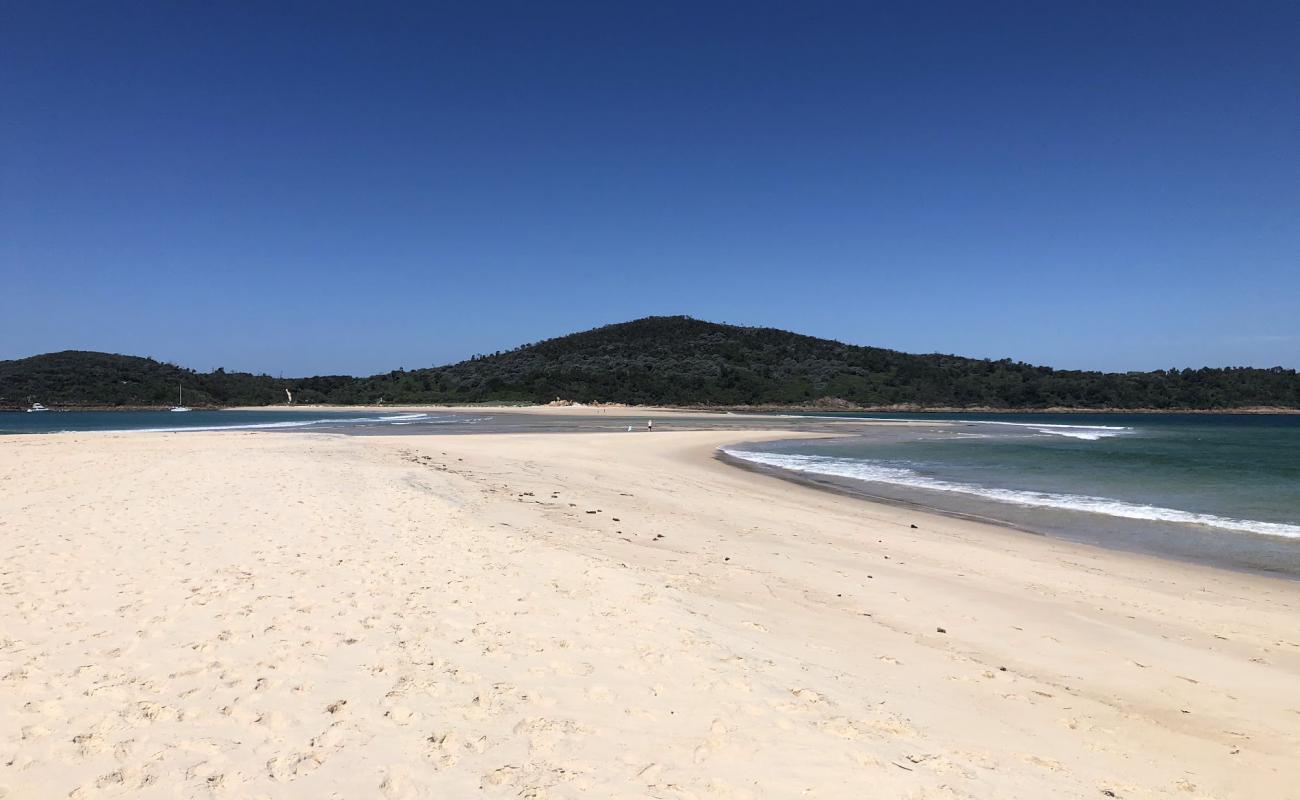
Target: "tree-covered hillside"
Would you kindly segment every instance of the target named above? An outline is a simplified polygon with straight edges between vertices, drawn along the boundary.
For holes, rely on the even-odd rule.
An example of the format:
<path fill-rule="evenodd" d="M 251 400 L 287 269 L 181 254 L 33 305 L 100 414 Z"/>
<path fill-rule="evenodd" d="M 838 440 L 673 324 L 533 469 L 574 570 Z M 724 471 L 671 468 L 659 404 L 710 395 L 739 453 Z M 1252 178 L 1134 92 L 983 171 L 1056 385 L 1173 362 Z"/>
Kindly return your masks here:
<path fill-rule="evenodd" d="M 1119 374 L 1055 370 L 1007 360 L 991 361 L 944 355 L 919 355 L 852 345 L 771 329 L 723 325 L 681 317 L 653 317 L 570 335 L 442 367 L 389 373 L 365 378 L 338 376 L 291 379 L 228 372 L 199 373 L 144 358 L 72 351 L 0 363 L 0 405 L 12 406 L 37 401 L 52 405 L 163 405 L 173 402 L 178 382 L 185 384 L 187 405 L 281 404 L 289 387 L 298 402 L 363 403 L 457 403 L 495 401 L 545 402 L 558 398 L 582 402 L 724 406 L 757 405 L 807 405 L 832 399 L 859 406 L 985 407 L 1015 409 L 1066 407 L 1110 409 L 1234 408 L 1264 406 L 1300 408 L 1300 378 L 1292 369 L 1208 368 Z"/>
<path fill-rule="evenodd" d="M 220 371 L 201 373 L 146 358 L 85 351 L 64 351 L 10 361 L 0 361 L 0 405 L 9 406 L 40 402 L 50 405 L 103 406 L 155 406 L 175 404 L 179 385 L 184 387 L 184 399 L 187 405 L 206 406 L 240 403 L 267 404 L 284 400 L 284 393 L 270 377 Z"/>
<path fill-rule="evenodd" d="M 566 336 L 445 367 L 375 376 L 357 384 L 360 395 L 403 401 L 431 398 L 450 402 L 489 399 L 543 402 L 553 399 L 679 405 L 806 405 L 828 397 L 863 406 L 911 405 L 941 407 L 1041 408 L 1056 406 L 1099 408 L 1225 408 L 1270 405 L 1300 407 L 1300 380 L 1293 369 L 1204 369 L 1115 374 L 1056 370 L 1006 360 L 988 361 L 945 355 L 916 355 L 878 348 L 855 346 L 774 329 L 729 326 L 682 317 L 653 317 Z"/>

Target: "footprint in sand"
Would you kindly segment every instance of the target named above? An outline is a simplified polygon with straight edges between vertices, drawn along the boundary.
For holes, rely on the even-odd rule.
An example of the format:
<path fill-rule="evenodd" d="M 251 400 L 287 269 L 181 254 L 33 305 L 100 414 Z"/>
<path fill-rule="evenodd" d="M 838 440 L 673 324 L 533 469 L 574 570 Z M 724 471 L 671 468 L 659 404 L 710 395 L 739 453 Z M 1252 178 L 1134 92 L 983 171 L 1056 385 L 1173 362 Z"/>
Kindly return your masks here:
<path fill-rule="evenodd" d="M 434 733 L 426 739 L 432 746 L 429 756 L 437 769 L 447 769 L 455 766 L 460 757 L 459 752 L 464 746 L 460 736 L 454 730 L 440 734 Z"/>
<path fill-rule="evenodd" d="M 393 769 L 386 774 L 379 786 L 382 796 L 391 800 L 404 800 L 421 796 L 421 792 L 417 789 L 412 780 L 403 770 Z"/>
<path fill-rule="evenodd" d="M 515 734 L 527 737 L 531 750 L 535 752 L 546 752 L 552 750 L 566 739 L 576 736 L 590 735 L 593 731 L 571 720 L 557 720 L 537 717 L 523 719 L 512 729 Z"/>
<path fill-rule="evenodd" d="M 272 757 L 266 764 L 267 775 L 275 781 L 286 781 L 301 777 L 312 772 L 324 763 L 325 757 L 323 753 L 308 751 Z"/>
<path fill-rule="evenodd" d="M 401 726 L 405 726 L 410 724 L 416 719 L 416 714 L 410 709 L 404 706 L 397 705 L 391 708 L 385 713 L 385 717 L 395 724 Z"/>
<path fill-rule="evenodd" d="M 494 786 L 513 785 L 518 779 L 520 771 L 517 767 L 508 765 L 496 769 L 482 776 L 482 780 L 485 785 Z"/>
<path fill-rule="evenodd" d="M 798 688 L 790 690 L 794 697 L 810 705 L 825 703 L 827 702 L 825 697 L 819 693 L 813 690 L 805 688 Z"/>

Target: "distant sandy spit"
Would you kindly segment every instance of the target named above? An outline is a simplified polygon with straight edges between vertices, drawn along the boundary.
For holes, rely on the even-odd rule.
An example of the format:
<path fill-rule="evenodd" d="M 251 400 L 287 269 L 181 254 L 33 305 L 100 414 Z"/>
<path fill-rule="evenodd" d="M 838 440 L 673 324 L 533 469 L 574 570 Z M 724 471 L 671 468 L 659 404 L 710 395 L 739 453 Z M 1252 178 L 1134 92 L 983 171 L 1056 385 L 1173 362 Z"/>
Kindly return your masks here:
<path fill-rule="evenodd" d="M 721 412 L 640 406 L 608 405 L 475 405 L 461 406 L 400 404 L 361 406 L 349 405 L 302 404 L 291 405 L 233 407 L 225 410 L 270 412 L 275 411 L 307 411 L 381 413 L 504 413 L 532 414 L 545 416 L 600 415 L 641 418 L 688 416 L 734 416 Z"/>
<path fill-rule="evenodd" d="M 786 433 L 704 432 L 354 437 L 308 433 L 65 434 L 0 438 L 0 798 L 608 798 L 1300 798 L 1300 584 L 1117 553 L 836 495 L 731 467 L 712 458 L 718 445 Z"/>
<path fill-rule="evenodd" d="M 777 417 L 806 414 L 842 413 L 847 412 L 866 414 L 895 413 L 918 414 L 988 414 L 995 415 L 1016 414 L 1135 414 L 1166 415 L 1170 414 L 1225 415 L 1255 415 L 1300 414 L 1300 409 L 1276 406 L 1257 406 L 1216 409 L 1179 408 L 1169 409 L 1148 408 L 1116 409 L 1056 406 L 1051 407 L 1014 409 L 991 407 L 924 407 L 905 405 L 859 408 L 843 407 L 758 406 L 738 408 L 746 417 L 759 416 Z M 360 411 L 368 413 L 397 412 L 480 412 L 486 411 L 565 415 L 595 413 L 620 416 L 644 417 L 649 413 L 661 416 L 729 415 L 736 412 L 726 410 L 624 405 L 575 405 L 479 405 L 461 406 L 404 404 L 360 406 L 350 405 L 313 404 L 233 407 L 224 410 L 251 411 L 298 411 L 309 410 L 332 411 Z"/>

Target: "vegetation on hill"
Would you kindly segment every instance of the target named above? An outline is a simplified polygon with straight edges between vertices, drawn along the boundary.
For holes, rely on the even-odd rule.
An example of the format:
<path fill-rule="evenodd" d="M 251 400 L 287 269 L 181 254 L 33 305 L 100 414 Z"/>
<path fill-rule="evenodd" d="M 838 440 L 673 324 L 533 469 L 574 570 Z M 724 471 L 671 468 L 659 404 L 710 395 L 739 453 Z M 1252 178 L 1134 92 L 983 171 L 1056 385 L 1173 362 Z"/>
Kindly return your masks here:
<path fill-rule="evenodd" d="M 356 378 L 335 376 L 289 379 L 222 371 L 200 373 L 144 358 L 71 351 L 0 363 L 0 405 L 12 406 L 37 401 L 50 405 L 109 406 L 170 404 L 180 382 L 185 385 L 187 405 L 254 405 L 283 403 L 287 387 L 299 403 L 461 403 L 495 401 L 545 402 L 558 398 L 582 402 L 710 406 L 842 404 L 856 406 L 974 407 L 1016 409 L 1063 407 L 1106 409 L 1227 409 L 1260 406 L 1300 408 L 1300 378 L 1294 369 L 1210 368 L 1121 373 L 1056 370 L 1007 360 L 980 360 L 947 355 L 918 355 L 815 338 L 769 328 L 751 328 L 717 324 L 684 317 L 653 317 L 565 336 L 446 366 Z"/>
<path fill-rule="evenodd" d="M 0 361 L 0 407 L 40 402 L 47 405 L 102 406 L 159 406 L 175 404 L 179 387 L 183 387 L 185 404 L 195 406 L 246 404 L 268 404 L 285 401 L 282 383 L 266 376 L 218 371 L 202 373 L 146 358 L 85 351 L 65 351 L 9 361 Z"/>

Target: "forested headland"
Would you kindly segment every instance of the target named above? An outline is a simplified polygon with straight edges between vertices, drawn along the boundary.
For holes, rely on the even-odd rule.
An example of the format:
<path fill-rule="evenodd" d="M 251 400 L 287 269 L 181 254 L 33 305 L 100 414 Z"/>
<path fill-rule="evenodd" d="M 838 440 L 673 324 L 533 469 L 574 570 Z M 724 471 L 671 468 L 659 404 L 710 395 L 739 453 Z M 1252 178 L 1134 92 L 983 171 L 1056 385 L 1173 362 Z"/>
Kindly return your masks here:
<path fill-rule="evenodd" d="M 677 316 L 648 318 L 597 328 L 443 366 L 356 377 L 337 375 L 289 379 L 223 370 L 201 372 L 143 357 L 81 351 L 66 351 L 0 362 L 0 407 L 17 408 L 37 401 L 52 407 L 106 408 L 164 406 L 175 402 L 178 386 L 184 386 L 186 405 L 201 407 L 284 404 L 288 388 L 297 404 L 456 404 L 498 402 L 543 403 L 559 399 L 577 402 L 705 407 L 954 408 L 1025 410 L 1052 408 L 1185 410 L 1226 410 L 1262 407 L 1300 409 L 1300 377 L 1293 368 L 1206 367 L 1118 373 L 1050 369 L 1007 359 L 993 360 L 938 354 L 913 354 L 822 339 L 775 329 L 726 325 Z"/>

